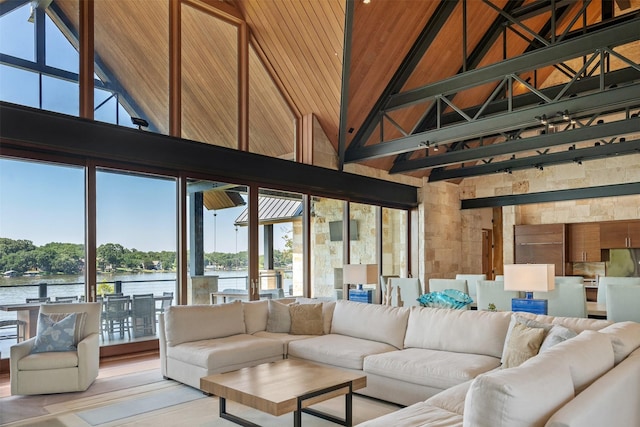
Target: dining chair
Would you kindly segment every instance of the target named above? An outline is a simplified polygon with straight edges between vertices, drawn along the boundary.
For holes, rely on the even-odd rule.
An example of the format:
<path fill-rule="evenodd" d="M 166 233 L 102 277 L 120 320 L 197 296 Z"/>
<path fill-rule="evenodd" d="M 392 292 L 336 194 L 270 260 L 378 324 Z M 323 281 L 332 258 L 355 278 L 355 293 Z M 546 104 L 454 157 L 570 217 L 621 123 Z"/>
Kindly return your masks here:
<path fill-rule="evenodd" d="M 616 322 L 629 321 L 640 322 L 640 292 L 640 285 L 625 283 L 608 283 L 606 290 L 606 299 L 607 319 Z"/>
<path fill-rule="evenodd" d="M 32 303 L 41 302 L 45 303 L 47 302 L 51 302 L 51 298 L 49 297 L 39 297 L 35 298 L 26 298 L 26 303 Z"/>
<path fill-rule="evenodd" d="M 55 301 L 54 302 L 58 303 L 63 302 L 67 303 L 78 302 L 79 298 L 77 295 L 75 296 L 59 296 L 55 297 Z"/>
<path fill-rule="evenodd" d="M 479 280 L 477 283 L 477 294 L 475 299 L 476 301 L 478 310 L 488 310 L 490 304 L 494 304 L 496 311 L 511 311 L 512 307 L 512 299 L 521 297 L 518 291 L 508 291 L 504 289 L 504 282 L 502 281 Z"/>
<path fill-rule="evenodd" d="M 24 341 L 25 338 L 26 322 L 22 320 L 12 319 L 8 319 L 6 320 L 0 320 L 0 340 L 7 339 L 14 339 L 18 342 Z M 2 333 L 2 331 L 10 331 L 7 333 Z M 15 333 L 12 332 L 13 328 L 15 328 Z"/>
<path fill-rule="evenodd" d="M 640 277 L 627 277 L 605 276 L 601 276 L 598 281 L 597 302 L 599 304 L 606 304 L 607 300 L 607 289 L 608 285 L 628 284 L 629 285 L 640 285 Z"/>
<path fill-rule="evenodd" d="M 155 308 L 155 310 L 156 314 L 163 313 L 172 305 L 174 292 L 168 292 L 164 291 L 162 296 L 167 298 L 162 299 L 161 302 L 160 306 Z M 171 297 L 170 299 L 168 298 Z"/>
<path fill-rule="evenodd" d="M 103 301 L 101 336 L 104 340 L 104 332 L 106 331 L 110 339 L 117 331 L 122 339 L 124 337 L 125 331 L 129 338 L 131 338 L 130 327 L 131 305 L 131 298 L 127 296 L 115 296 L 111 297 L 105 297 Z"/>
<path fill-rule="evenodd" d="M 536 299 L 546 299 L 548 302 L 548 315 L 564 317 L 587 318 L 586 291 L 581 277 L 571 280 L 567 278 L 560 277 L 556 277 L 554 289 L 548 292 L 534 292 L 532 296 Z"/>
<path fill-rule="evenodd" d="M 455 278 L 457 280 L 467 280 L 468 295 L 474 299 L 477 294 L 476 288 L 477 290 L 477 282 L 481 280 L 487 280 L 486 274 L 457 274 Z"/>
<path fill-rule="evenodd" d="M 397 295 L 397 289 L 399 289 L 401 299 L 404 307 L 413 306 L 419 306 L 418 298 L 423 293 L 419 278 L 406 278 L 390 277 L 388 280 L 391 285 L 392 306 L 398 306 Z"/>
<path fill-rule="evenodd" d="M 140 294 L 132 296 L 131 305 L 131 325 L 134 338 L 137 337 L 155 335 L 155 300 L 153 294 Z"/>

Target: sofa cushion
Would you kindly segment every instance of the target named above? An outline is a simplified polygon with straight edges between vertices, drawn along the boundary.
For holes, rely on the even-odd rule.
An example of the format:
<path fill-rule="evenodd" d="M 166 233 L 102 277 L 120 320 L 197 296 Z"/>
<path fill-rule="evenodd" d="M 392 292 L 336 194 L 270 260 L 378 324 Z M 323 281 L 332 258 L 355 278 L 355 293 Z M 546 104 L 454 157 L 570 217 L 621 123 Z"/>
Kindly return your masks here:
<path fill-rule="evenodd" d="M 206 369 L 210 371 L 224 371 L 225 367 L 247 363 L 252 361 L 276 357 L 283 354 L 283 344 L 278 341 L 246 334 L 240 334 L 221 338 L 186 342 L 167 348 L 167 357 Z"/>
<path fill-rule="evenodd" d="M 70 368 L 74 368 L 78 367 L 78 354 L 74 351 L 67 351 L 65 352 L 51 352 L 30 354 L 18 360 L 18 369 L 21 371 L 29 371 L 46 370 Z"/>
<path fill-rule="evenodd" d="M 549 365 L 564 362 L 569 366 L 575 392 L 577 395 L 594 381 L 609 370 L 614 366 L 614 359 L 613 348 L 609 338 L 604 334 L 594 331 L 586 331 L 582 332 L 576 337 L 558 344 L 535 357 Z"/>
<path fill-rule="evenodd" d="M 435 350 L 415 348 L 403 349 L 405 350 L 375 354 L 365 358 L 363 367 L 365 372 L 443 390 L 475 378 L 478 375 L 499 367 L 500 362 L 498 358 L 490 356 L 464 353 L 458 353 Z"/>
<path fill-rule="evenodd" d="M 400 349 L 403 345 L 409 314 L 409 308 L 394 307 L 374 304 L 367 304 L 344 300 L 339 300 L 336 304 L 333 315 L 331 333 L 385 343 Z"/>
<path fill-rule="evenodd" d="M 423 348 L 464 353 L 480 354 L 489 356 L 500 357 L 502 353 L 510 317 L 510 313 L 467 310 L 456 310 L 421 307 L 412 307 L 408 322 L 406 336 L 404 342 L 405 347 Z"/>
<path fill-rule="evenodd" d="M 271 299 L 268 302 L 268 315 L 266 327 L 266 331 L 278 333 L 289 333 L 291 324 L 291 318 L 289 310 L 289 304 L 283 304 Z"/>
<path fill-rule="evenodd" d="M 292 341 L 314 337 L 316 335 L 293 335 L 286 333 L 275 333 L 264 331 L 259 331 L 252 335 L 258 337 L 265 338 L 278 341 L 282 343 L 284 347 L 284 353 L 285 359 L 288 354 L 288 344 Z"/>
<path fill-rule="evenodd" d="M 574 393 L 570 370 L 566 362 L 550 363 L 534 357 L 516 368 L 498 370 L 478 376 L 472 383 L 467 394 L 465 401 L 463 426 L 468 427 L 486 426 L 497 427 L 521 427 L 544 426 L 545 422 L 560 408 L 574 397 Z"/>
<path fill-rule="evenodd" d="M 289 307 L 291 322 L 290 334 L 297 335 L 322 335 L 324 331 L 323 318 L 323 312 L 322 303 L 318 303 L 316 304 L 294 304 Z"/>
<path fill-rule="evenodd" d="M 268 300 L 260 300 L 258 301 L 254 301 L 242 302 L 246 332 L 248 334 L 253 334 L 259 331 L 265 331 L 266 329 L 268 314 Z"/>
<path fill-rule="evenodd" d="M 170 306 L 165 313 L 165 330 L 167 345 L 171 347 L 182 343 L 230 336 L 237 334 L 245 334 L 246 330 L 244 319 L 243 305 L 239 302 L 218 305 L 208 305 Z"/>
<path fill-rule="evenodd" d="M 640 323 L 628 321 L 626 322 L 618 322 L 599 330 L 599 332 L 607 335 L 611 340 L 615 357 L 614 362 L 616 365 L 626 358 L 628 355 L 640 346 Z"/>
<path fill-rule="evenodd" d="M 510 368 L 518 366 L 538 353 L 546 333 L 545 329 L 525 326 L 524 324 L 516 322 L 510 332 L 506 342 L 502 360 L 502 368 Z"/>
<path fill-rule="evenodd" d="M 289 342 L 288 353 L 289 357 L 293 357 L 335 366 L 351 369 L 362 370 L 365 357 L 369 355 L 387 352 L 396 350 L 396 348 L 388 344 L 375 341 L 367 340 L 343 335 L 329 334 L 306 339 Z"/>
<path fill-rule="evenodd" d="M 419 402 L 412 405 L 386 415 L 358 424 L 358 427 L 422 427 L 426 426 L 441 427 L 461 427 L 463 423 L 462 415 L 434 406 L 430 405 L 425 402 Z"/>

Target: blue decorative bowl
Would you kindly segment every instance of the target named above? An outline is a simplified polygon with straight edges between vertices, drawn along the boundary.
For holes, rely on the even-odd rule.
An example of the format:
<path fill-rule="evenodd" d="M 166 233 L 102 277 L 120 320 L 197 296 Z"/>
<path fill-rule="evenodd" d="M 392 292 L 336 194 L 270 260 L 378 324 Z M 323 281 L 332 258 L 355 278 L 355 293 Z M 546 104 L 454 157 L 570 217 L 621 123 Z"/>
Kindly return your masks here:
<path fill-rule="evenodd" d="M 472 303 L 473 299 L 467 294 L 458 290 L 452 289 L 446 289 L 440 292 L 433 292 L 421 295 L 417 300 L 421 306 L 430 307 L 456 309 L 461 309 Z"/>

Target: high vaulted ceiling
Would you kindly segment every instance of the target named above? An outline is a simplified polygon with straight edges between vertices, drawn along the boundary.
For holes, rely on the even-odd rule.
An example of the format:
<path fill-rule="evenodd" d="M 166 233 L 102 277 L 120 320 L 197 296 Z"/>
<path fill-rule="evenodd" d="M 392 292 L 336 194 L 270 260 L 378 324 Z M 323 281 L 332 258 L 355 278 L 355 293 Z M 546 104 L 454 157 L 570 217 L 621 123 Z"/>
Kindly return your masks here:
<path fill-rule="evenodd" d="M 180 0 L 181 9 L 182 137 L 219 145 L 238 148 L 239 59 L 243 24 L 248 27 L 249 151 L 300 161 L 301 117 L 313 113 L 336 152 L 340 163 L 360 163 L 387 171 L 438 180 L 458 180 L 465 177 L 570 162 L 640 152 L 640 42 L 640 0 Z M 96 71 L 108 87 L 123 89 L 122 101 L 150 120 L 152 130 L 169 133 L 169 28 L 171 0 L 95 1 Z M 78 30 L 78 0 L 53 0 L 50 14 L 58 24 L 67 27 L 70 40 Z"/>

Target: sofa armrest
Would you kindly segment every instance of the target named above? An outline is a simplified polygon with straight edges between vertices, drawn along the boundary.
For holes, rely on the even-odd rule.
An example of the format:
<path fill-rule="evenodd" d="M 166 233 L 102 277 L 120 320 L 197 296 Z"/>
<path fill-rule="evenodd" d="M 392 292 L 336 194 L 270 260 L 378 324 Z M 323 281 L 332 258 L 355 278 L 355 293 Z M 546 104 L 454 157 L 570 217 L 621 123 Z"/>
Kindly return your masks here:
<path fill-rule="evenodd" d="M 638 408 L 640 397 L 640 348 L 618 365 L 598 379 L 555 413 L 547 422 L 546 427 L 592 427 L 608 425 L 640 425 L 640 412 Z"/>

